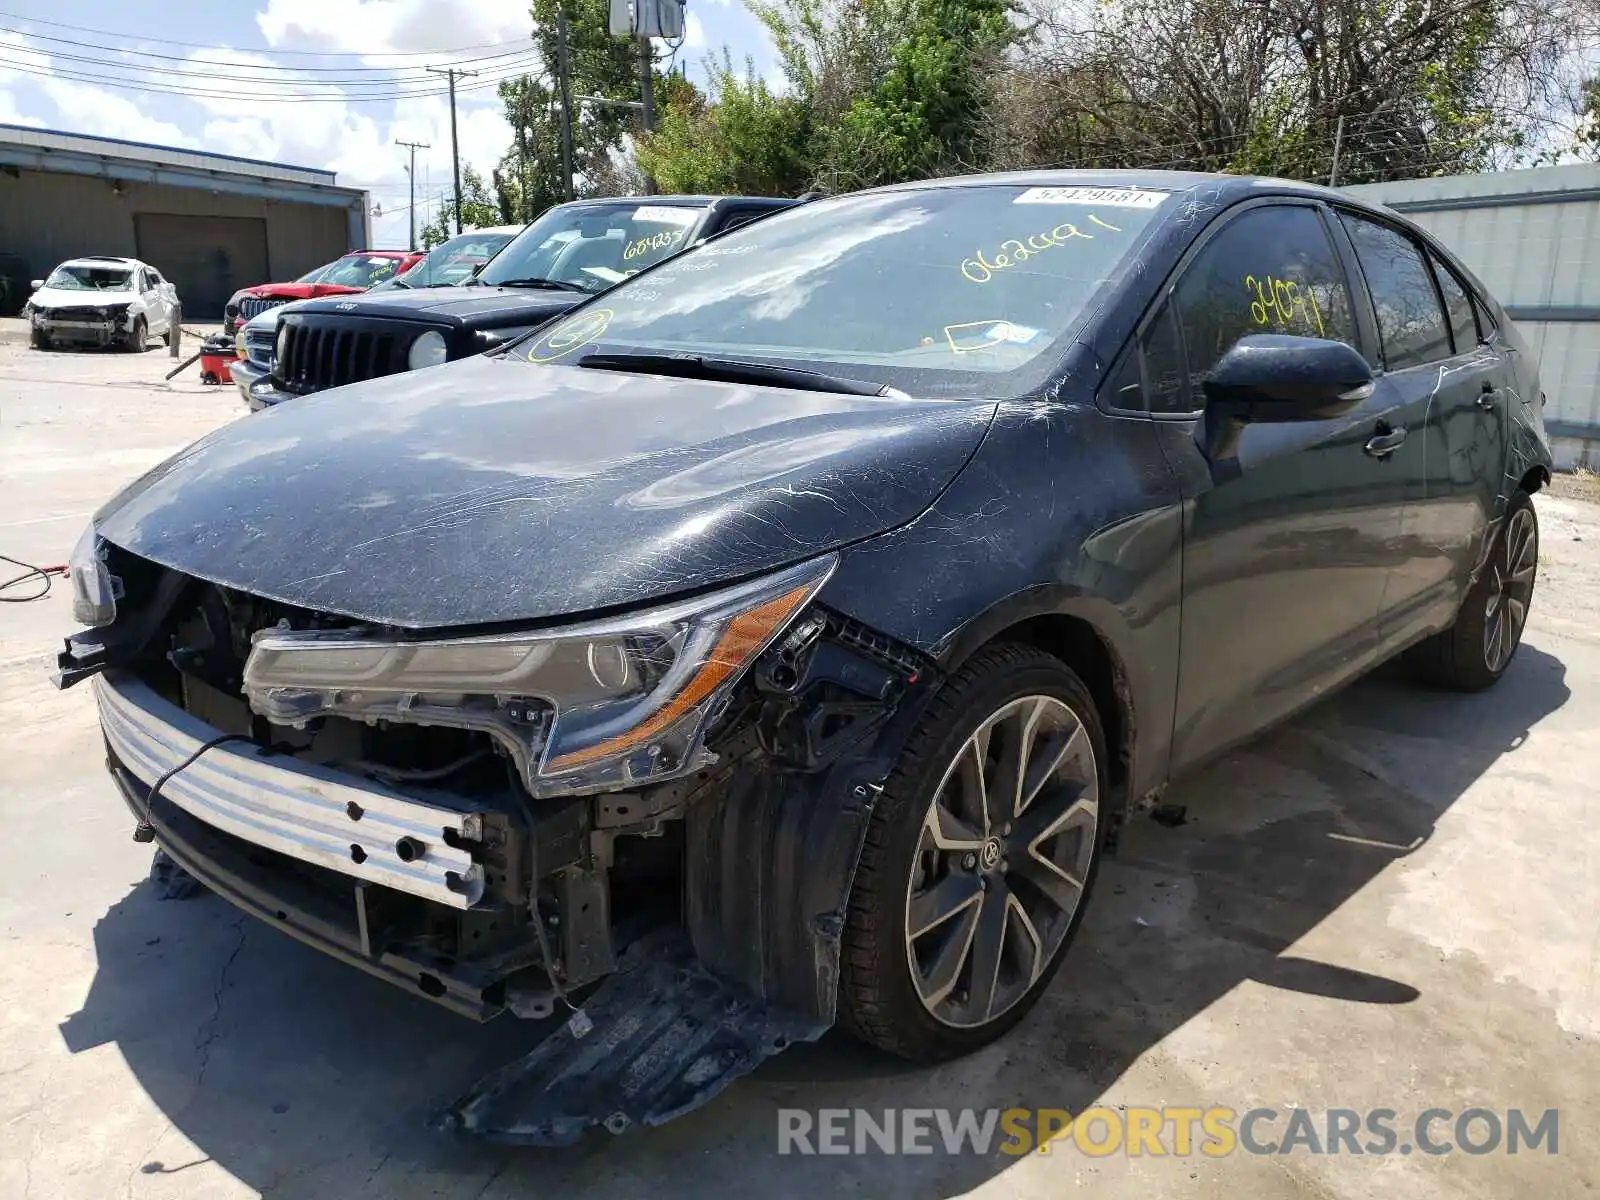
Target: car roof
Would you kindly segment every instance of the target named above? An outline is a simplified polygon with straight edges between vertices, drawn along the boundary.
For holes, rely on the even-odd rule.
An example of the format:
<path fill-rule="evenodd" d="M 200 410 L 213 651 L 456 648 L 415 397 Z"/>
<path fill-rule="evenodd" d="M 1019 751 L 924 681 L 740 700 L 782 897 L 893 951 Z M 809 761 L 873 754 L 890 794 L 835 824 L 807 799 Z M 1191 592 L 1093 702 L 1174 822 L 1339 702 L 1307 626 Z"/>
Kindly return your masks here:
<path fill-rule="evenodd" d="M 56 268 L 75 266 L 90 267 L 112 265 L 132 268 L 144 265 L 140 260 L 113 256 L 85 256 L 64 261 Z"/>
<path fill-rule="evenodd" d="M 708 207 L 719 202 L 732 200 L 753 202 L 774 207 L 786 207 L 798 204 L 797 200 L 780 197 L 689 194 L 670 194 L 666 195 L 591 197 L 567 202 L 559 207 L 570 207 L 625 204 L 646 205 L 666 205 L 686 207 Z"/>
<path fill-rule="evenodd" d="M 1139 187 L 1173 192 L 1212 189 L 1208 199 L 1232 201 L 1254 194 L 1294 194 L 1325 199 L 1337 198 L 1343 202 L 1369 207 L 1345 193 L 1316 184 L 1271 177 L 1198 172 L 1134 169 L 1059 169 L 1055 170 L 1031 170 L 958 176 L 896 184 L 869 190 L 876 192 L 996 185 L 1046 187 L 1076 186 Z"/>

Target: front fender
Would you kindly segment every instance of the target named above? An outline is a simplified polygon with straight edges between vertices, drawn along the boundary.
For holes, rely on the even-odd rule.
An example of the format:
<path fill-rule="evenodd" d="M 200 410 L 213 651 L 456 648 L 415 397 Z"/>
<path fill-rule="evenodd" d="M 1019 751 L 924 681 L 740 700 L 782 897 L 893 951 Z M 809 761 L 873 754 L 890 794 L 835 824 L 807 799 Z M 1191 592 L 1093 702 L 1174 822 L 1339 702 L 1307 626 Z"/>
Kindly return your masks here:
<path fill-rule="evenodd" d="M 902 748 L 937 686 L 925 675 L 907 691 L 869 746 L 846 755 L 823 771 L 773 770 L 760 754 L 740 765 L 730 786 L 691 808 L 686 820 L 685 922 L 697 956 L 713 972 L 750 990 L 768 1004 L 831 1023 L 836 1015 L 842 937 L 850 892 L 873 808 Z"/>

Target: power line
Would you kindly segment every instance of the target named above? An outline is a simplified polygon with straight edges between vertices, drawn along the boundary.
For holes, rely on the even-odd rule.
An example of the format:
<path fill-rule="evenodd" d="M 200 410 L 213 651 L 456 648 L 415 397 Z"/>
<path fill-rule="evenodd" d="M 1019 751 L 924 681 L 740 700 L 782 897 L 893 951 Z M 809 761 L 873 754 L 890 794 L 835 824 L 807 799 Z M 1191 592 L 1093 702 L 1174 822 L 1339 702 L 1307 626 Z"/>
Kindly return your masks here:
<path fill-rule="evenodd" d="M 416 99 L 447 95 L 447 89 L 395 92 L 382 94 L 364 93 L 348 93 L 335 89 L 333 94 L 295 93 L 278 89 L 275 94 L 237 90 L 227 91 L 169 86 L 143 81 L 130 81 L 126 78 L 82 72 L 8 64 L 7 70 L 36 77 L 94 84 L 115 90 L 127 90 L 202 99 L 221 99 L 252 103 L 365 103 L 406 99 Z M 522 77 L 530 73 L 519 69 L 484 79 L 481 83 L 463 86 L 460 91 L 473 91 L 496 86 L 501 82 Z"/>
<path fill-rule="evenodd" d="M 84 63 L 107 68 L 129 68 L 154 75 L 205 81 L 241 82 L 274 85 L 279 81 L 268 75 L 242 75 L 210 71 L 188 71 L 133 62 L 83 56 L 41 47 L 37 52 L 51 59 Z M 335 79 L 301 78 L 303 83 L 319 86 L 398 87 L 408 84 L 425 84 L 436 90 L 436 85 L 424 74 L 408 77 L 390 75 L 384 78 L 339 78 Z M 246 70 L 253 69 L 299 75 L 301 69 L 289 67 L 254 67 L 244 63 L 220 64 Z M 494 70 L 515 68 L 538 61 L 537 55 L 529 50 L 518 61 L 495 64 Z"/>
<path fill-rule="evenodd" d="M 425 70 L 422 64 L 403 64 L 391 67 L 371 67 L 352 65 L 329 66 L 261 64 L 166 54 L 155 51 L 106 45 L 50 36 L 23 29 L 0 26 L 0 32 L 14 34 L 28 39 L 123 55 L 132 55 L 202 66 L 220 66 L 236 69 L 297 74 L 344 72 L 393 75 L 400 71 L 419 71 L 416 80 L 421 81 Z M 478 65 L 491 63 L 498 59 L 526 58 L 536 50 L 531 39 L 524 39 L 515 49 L 496 54 L 463 60 L 465 64 Z M 55 57 L 112 66 L 126 65 L 116 60 L 101 60 L 41 47 L 38 51 Z M 239 54 L 260 55 L 267 52 L 250 49 L 238 49 Z M 205 47 L 214 50 L 230 50 L 228 46 Z"/>
<path fill-rule="evenodd" d="M 362 59 L 385 58 L 419 58 L 464 53 L 475 50 L 490 49 L 510 44 L 505 42 L 493 42 L 446 49 L 401 52 L 325 51 L 311 51 L 270 49 L 250 52 L 270 55 L 320 57 L 352 57 Z M 209 50 L 225 49 L 212 43 L 194 43 L 148 36 L 142 33 L 130 34 L 52 21 L 28 15 L 0 11 L 0 18 L 27 21 L 50 27 L 124 40 L 142 41 L 160 45 Z"/>

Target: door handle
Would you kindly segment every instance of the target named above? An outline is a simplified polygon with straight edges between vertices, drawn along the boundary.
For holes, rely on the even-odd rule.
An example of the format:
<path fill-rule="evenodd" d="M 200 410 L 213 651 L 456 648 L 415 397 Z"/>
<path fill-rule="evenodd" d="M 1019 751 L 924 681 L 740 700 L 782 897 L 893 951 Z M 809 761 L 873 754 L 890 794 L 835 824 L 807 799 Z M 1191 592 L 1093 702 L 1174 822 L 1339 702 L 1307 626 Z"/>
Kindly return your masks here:
<path fill-rule="evenodd" d="M 1498 405 L 1500 393 L 1491 381 L 1484 379 L 1481 390 L 1476 402 L 1479 408 L 1486 411 L 1493 411 Z"/>
<path fill-rule="evenodd" d="M 1365 443 L 1364 452 L 1375 458 L 1384 459 L 1395 451 L 1406 440 L 1407 432 L 1404 427 L 1390 429 L 1381 425 L 1379 431 Z"/>

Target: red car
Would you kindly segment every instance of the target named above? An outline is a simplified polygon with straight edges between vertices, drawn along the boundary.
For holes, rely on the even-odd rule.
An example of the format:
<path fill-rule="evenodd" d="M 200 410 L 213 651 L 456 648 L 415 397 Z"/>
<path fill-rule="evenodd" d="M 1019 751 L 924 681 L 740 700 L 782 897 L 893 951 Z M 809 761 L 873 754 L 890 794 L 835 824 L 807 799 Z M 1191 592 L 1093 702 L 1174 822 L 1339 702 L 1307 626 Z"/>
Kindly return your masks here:
<path fill-rule="evenodd" d="M 235 292 L 224 309 L 224 332 L 231 338 L 241 323 L 267 309 L 296 300 L 332 295 L 359 292 L 408 270 L 425 256 L 423 251 L 355 250 L 291 282 L 262 284 Z"/>

